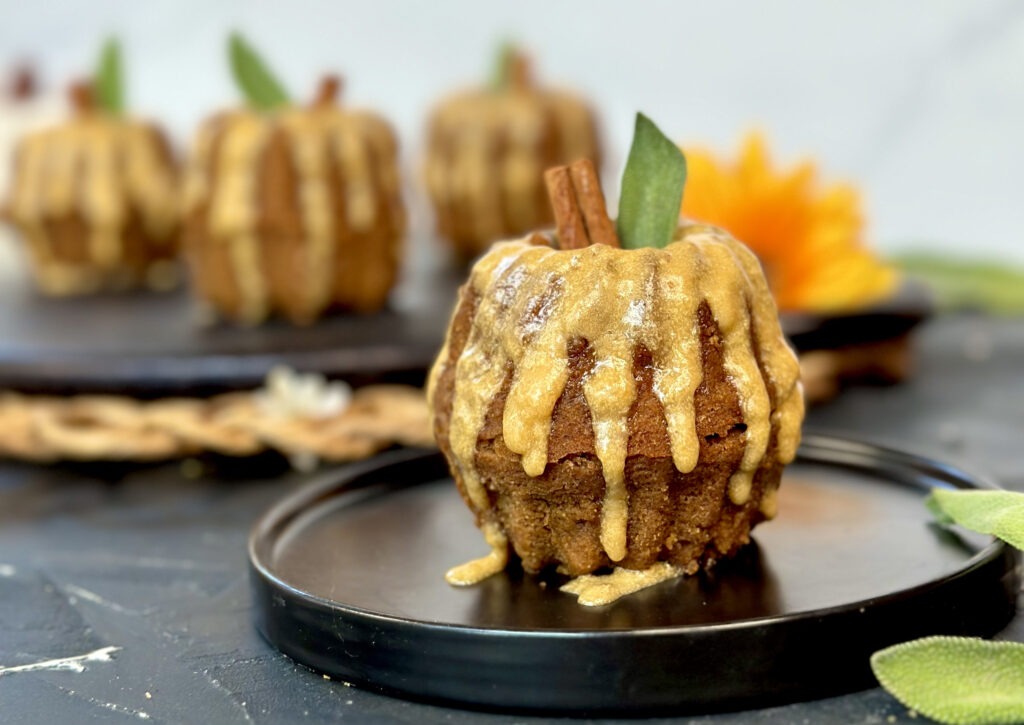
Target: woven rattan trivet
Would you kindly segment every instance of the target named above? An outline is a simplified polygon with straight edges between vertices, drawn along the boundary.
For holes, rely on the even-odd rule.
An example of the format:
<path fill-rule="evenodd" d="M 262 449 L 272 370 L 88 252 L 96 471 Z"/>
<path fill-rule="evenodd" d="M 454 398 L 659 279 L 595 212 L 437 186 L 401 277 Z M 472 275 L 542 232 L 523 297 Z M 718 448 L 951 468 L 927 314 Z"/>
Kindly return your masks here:
<path fill-rule="evenodd" d="M 302 467 L 320 461 L 346 461 L 364 458 L 393 445 L 434 446 L 424 392 L 408 386 L 374 385 L 351 391 L 344 384 L 324 382 L 322 378 L 279 370 L 269 376 L 267 387 L 256 391 L 230 393 L 206 399 L 179 398 L 144 401 L 115 396 L 42 397 L 11 393 L 0 394 L 0 456 L 33 461 L 152 461 L 172 459 L 208 452 L 243 457 L 275 449 Z"/>

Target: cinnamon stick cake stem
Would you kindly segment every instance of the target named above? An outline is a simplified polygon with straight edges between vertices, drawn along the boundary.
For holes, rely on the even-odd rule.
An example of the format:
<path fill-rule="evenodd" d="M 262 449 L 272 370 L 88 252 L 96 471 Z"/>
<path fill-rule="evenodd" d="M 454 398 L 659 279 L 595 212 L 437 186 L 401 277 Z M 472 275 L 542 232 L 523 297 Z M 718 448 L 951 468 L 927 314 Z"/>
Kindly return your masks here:
<path fill-rule="evenodd" d="M 95 93 L 92 83 L 86 80 L 79 80 L 70 84 L 68 88 L 68 97 L 71 108 L 75 113 L 80 115 L 92 111 L 95 107 Z"/>
<path fill-rule="evenodd" d="M 616 248 L 621 246 L 615 228 L 608 215 L 604 197 L 594 165 L 589 159 L 582 159 L 568 166 L 555 167 L 545 172 L 545 179 L 556 222 L 559 245 L 560 249 L 578 249 L 594 244 L 602 244 Z"/>
<path fill-rule="evenodd" d="M 329 74 L 322 78 L 315 97 L 311 105 L 313 108 L 322 107 L 328 107 L 335 104 L 337 100 L 341 86 L 341 79 L 338 75 Z"/>

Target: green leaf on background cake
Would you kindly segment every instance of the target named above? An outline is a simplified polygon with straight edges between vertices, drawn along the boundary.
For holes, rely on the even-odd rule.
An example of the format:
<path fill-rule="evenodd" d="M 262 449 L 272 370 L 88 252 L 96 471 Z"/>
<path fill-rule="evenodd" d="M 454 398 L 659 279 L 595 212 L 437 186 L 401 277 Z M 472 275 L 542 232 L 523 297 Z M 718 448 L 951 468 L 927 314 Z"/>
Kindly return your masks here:
<path fill-rule="evenodd" d="M 496 56 L 489 85 L 492 90 L 497 91 L 501 91 L 505 90 L 509 87 L 511 80 L 512 66 L 518 52 L 515 44 L 510 41 L 504 41 L 500 46 Z"/>
<path fill-rule="evenodd" d="M 240 34 L 232 33 L 229 43 L 229 52 L 231 68 L 237 84 L 249 105 L 255 110 L 268 111 L 290 104 L 290 98 L 284 88 L 259 55 Z"/>
<path fill-rule="evenodd" d="M 954 523 L 977 532 L 995 536 L 1019 549 L 1024 549 L 1024 493 L 996 490 L 955 490 L 934 488 L 926 503 L 940 523 Z"/>
<path fill-rule="evenodd" d="M 935 636 L 899 644 L 877 652 L 871 658 L 871 667 L 880 684 L 904 705 L 941 723 L 972 725 L 1012 723 L 1024 722 L 1024 644 L 1013 642 L 995 642 L 972 638 Z"/>
<path fill-rule="evenodd" d="M 98 107 L 112 114 L 121 114 L 124 110 L 124 84 L 120 44 L 115 38 L 110 38 L 104 44 L 101 51 L 93 82 L 95 101 Z"/>
<path fill-rule="evenodd" d="M 1016 314 L 1024 312 L 1024 269 L 1004 263 L 952 258 L 926 253 L 910 253 L 898 256 L 891 260 L 901 270 L 926 282 L 935 292 L 939 306 L 944 309 L 970 309 L 999 314 Z"/>
<path fill-rule="evenodd" d="M 677 145 L 665 136 L 649 118 L 638 112 L 636 119 L 634 135 L 622 180 L 617 228 L 622 247 L 628 249 L 647 247 L 662 248 L 671 242 L 677 229 L 687 170 L 685 157 Z"/>

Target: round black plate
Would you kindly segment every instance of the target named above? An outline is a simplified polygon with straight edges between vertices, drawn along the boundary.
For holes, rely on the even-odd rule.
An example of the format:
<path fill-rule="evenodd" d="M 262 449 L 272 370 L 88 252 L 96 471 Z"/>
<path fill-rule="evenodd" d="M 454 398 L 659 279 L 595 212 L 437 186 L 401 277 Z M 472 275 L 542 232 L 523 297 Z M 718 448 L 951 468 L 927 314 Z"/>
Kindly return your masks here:
<path fill-rule="evenodd" d="M 414 383 L 432 362 L 442 341 L 463 271 L 451 265 L 442 246 L 420 238 L 410 248 L 400 282 L 392 294 L 390 309 L 371 315 L 339 314 L 302 328 L 279 320 L 255 327 L 201 323 L 199 311 L 185 289 L 165 294 L 148 293 L 112 294 L 71 298 L 47 298 L 35 292 L 25 274 L 10 269 L 0 283 L 0 387 L 37 392 L 112 392 L 155 395 L 254 387 L 278 364 L 350 379 L 371 379 L 382 374 L 408 374 Z"/>
<path fill-rule="evenodd" d="M 994 635 L 1012 618 L 1020 576 L 1016 554 L 991 538 L 936 527 L 922 501 L 930 486 L 991 487 L 943 464 L 868 445 L 831 438 L 810 437 L 784 478 L 778 519 L 756 530 L 756 543 L 711 575 L 669 581 L 601 608 L 586 608 L 558 590 L 558 576 L 535 578 L 512 570 L 469 588 L 450 588 L 442 578 L 446 569 L 487 551 L 438 454 L 407 452 L 338 472 L 292 495 L 271 510 L 254 526 L 249 550 L 258 629 L 288 656 L 320 671 L 382 692 L 473 707 L 589 714 L 736 709 L 850 691 L 872 685 L 869 654 L 892 643 L 930 634 Z"/>

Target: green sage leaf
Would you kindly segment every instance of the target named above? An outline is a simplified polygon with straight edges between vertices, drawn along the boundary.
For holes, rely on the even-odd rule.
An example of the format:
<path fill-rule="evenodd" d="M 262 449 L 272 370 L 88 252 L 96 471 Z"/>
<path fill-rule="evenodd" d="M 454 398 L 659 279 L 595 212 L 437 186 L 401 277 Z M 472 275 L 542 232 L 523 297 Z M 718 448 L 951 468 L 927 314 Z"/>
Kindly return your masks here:
<path fill-rule="evenodd" d="M 935 292 L 939 306 L 944 309 L 969 309 L 1004 315 L 1019 314 L 1024 311 L 1024 269 L 1002 262 L 950 257 L 926 253 L 911 253 L 898 256 L 891 260 L 901 270 L 926 282 Z"/>
<path fill-rule="evenodd" d="M 1024 722 L 1024 644 L 1015 642 L 994 642 L 971 638 L 938 636 L 920 639 L 896 645 L 875 653 L 871 658 L 871 667 L 880 684 L 903 704 L 939 722 L 964 725 L 1016 723 Z"/>
<path fill-rule="evenodd" d="M 1024 493 L 994 490 L 955 490 L 934 488 L 926 502 L 929 508 L 941 523 L 954 523 L 977 532 L 995 536 L 1019 549 L 1024 549 Z"/>
<path fill-rule="evenodd" d="M 498 92 L 506 90 L 510 85 L 512 65 L 514 61 L 517 51 L 516 45 L 510 41 L 504 41 L 500 46 L 496 56 L 489 85 L 492 90 Z"/>
<path fill-rule="evenodd" d="M 93 80 L 95 102 L 98 107 L 112 114 L 121 114 L 124 110 L 124 83 L 120 44 L 116 38 L 110 38 L 103 44 Z"/>
<path fill-rule="evenodd" d="M 230 36 L 229 47 L 230 64 L 235 79 L 247 102 L 254 110 L 269 111 L 290 104 L 290 96 L 259 55 L 240 34 L 235 33 Z"/>
<path fill-rule="evenodd" d="M 665 136 L 649 118 L 638 112 L 636 119 L 634 136 L 622 180 L 617 228 L 622 248 L 663 247 L 671 242 L 676 232 L 687 171 L 685 158 L 678 146 Z"/>

